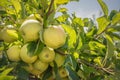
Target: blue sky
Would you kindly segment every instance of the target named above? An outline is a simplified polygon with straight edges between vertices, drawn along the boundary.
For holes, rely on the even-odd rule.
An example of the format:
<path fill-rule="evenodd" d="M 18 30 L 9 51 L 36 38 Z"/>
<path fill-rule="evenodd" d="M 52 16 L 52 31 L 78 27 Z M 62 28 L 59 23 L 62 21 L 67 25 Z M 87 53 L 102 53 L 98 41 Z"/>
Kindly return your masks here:
<path fill-rule="evenodd" d="M 90 17 L 94 14 L 95 14 L 97 18 L 100 12 L 101 11 L 102 11 L 100 6 L 97 1 L 98 0 L 81 0 L 78 2 L 71 2 L 65 6 L 68 8 L 68 11 L 71 15 L 71 13 L 75 12 L 78 17 Z M 120 0 L 103 0 L 107 5 L 109 9 L 109 12 L 114 9 L 117 10 L 119 10 L 120 8 Z"/>

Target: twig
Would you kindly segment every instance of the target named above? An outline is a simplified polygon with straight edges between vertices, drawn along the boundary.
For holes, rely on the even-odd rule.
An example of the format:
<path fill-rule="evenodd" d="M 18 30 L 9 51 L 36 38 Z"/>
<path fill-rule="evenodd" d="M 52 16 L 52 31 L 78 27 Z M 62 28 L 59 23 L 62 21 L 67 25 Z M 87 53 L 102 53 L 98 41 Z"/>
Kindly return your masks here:
<path fill-rule="evenodd" d="M 55 52 L 56 52 L 62 55 L 66 55 L 63 51 L 56 49 L 55 48 Z"/>
<path fill-rule="evenodd" d="M 95 36 L 95 39 L 98 39 L 99 35 L 100 35 L 106 31 L 108 31 L 106 30 L 110 27 L 108 25 L 103 31 Z"/>
<path fill-rule="evenodd" d="M 78 59 L 78 61 L 79 63 L 87 65 L 92 67 L 96 69 L 97 70 L 102 70 L 107 73 L 114 75 L 114 74 L 113 70 L 102 67 L 101 67 L 91 64 L 84 60 Z"/>
<path fill-rule="evenodd" d="M 52 6 L 54 2 L 54 0 L 51 0 L 50 6 L 47 13 L 46 14 L 47 17 L 45 18 L 49 18 L 48 17 L 53 11 L 54 10 L 51 11 Z"/>

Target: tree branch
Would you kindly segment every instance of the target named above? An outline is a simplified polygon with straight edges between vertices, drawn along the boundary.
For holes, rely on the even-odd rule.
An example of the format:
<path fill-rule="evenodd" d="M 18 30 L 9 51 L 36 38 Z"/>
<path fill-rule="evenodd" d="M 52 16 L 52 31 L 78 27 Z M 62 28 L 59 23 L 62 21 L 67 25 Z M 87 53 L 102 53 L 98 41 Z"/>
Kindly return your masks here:
<path fill-rule="evenodd" d="M 54 0 L 51 0 L 50 6 L 46 14 L 47 17 L 46 18 L 48 18 L 48 16 L 54 11 L 52 10 L 51 9 L 54 2 Z"/>
<path fill-rule="evenodd" d="M 107 73 L 114 75 L 114 74 L 113 70 L 105 68 L 100 66 L 100 67 L 89 63 L 85 60 L 78 59 L 78 62 L 82 64 L 84 64 L 91 67 L 95 68 L 97 70 L 101 70 Z"/>

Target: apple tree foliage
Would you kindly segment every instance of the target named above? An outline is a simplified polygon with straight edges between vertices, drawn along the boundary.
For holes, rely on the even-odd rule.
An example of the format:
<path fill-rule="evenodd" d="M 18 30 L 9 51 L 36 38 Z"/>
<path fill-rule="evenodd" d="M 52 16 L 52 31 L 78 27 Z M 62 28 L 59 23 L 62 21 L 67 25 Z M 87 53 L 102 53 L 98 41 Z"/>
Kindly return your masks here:
<path fill-rule="evenodd" d="M 120 11 L 114 10 L 113 9 L 110 13 L 107 6 L 103 0 L 97 0 L 102 9 L 103 13 L 104 14 L 96 19 L 76 17 L 75 13 L 74 13 L 70 15 L 67 10 L 68 9 L 63 6 L 70 2 L 75 1 L 79 1 L 77 0 L 0 0 L 0 29 L 7 25 L 14 25 L 16 30 L 20 27 L 23 21 L 31 14 L 39 14 L 42 16 L 43 20 L 43 26 L 44 28 L 49 25 L 62 25 L 62 26 L 66 32 L 67 37 L 66 42 L 63 46 L 57 49 L 54 50 L 59 53 L 67 56 L 67 57 L 63 65 L 69 74 L 68 75 L 69 80 L 120 80 Z M 0 43 L 0 54 L 1 52 L 0 59 L 0 80 L 26 80 L 31 79 L 31 75 L 25 71 L 22 67 L 22 66 L 26 65 L 25 63 L 21 61 L 17 62 L 13 62 L 8 60 L 6 53 L 6 51 L 9 47 L 10 46 L 14 44 L 22 44 L 21 36 L 19 36 L 19 40 L 15 42 L 11 43 L 5 43 L 5 42 L 1 40 Z M 44 44 L 40 45 L 39 46 L 40 43 L 35 42 L 31 42 L 28 48 L 30 55 L 38 55 L 38 51 L 39 53 L 43 48 Z M 51 74 L 50 70 L 51 68 L 50 66 L 44 73 L 42 80 L 46 80 Z M 58 68 L 55 64 L 54 69 L 56 80 L 60 80 L 60 77 L 58 73 Z M 56 13 L 60 13 L 62 14 L 56 17 L 55 18 Z M 39 79 L 39 77 L 34 77 L 35 80 Z M 36 17 L 39 22 L 39 18 Z M 42 44 L 42 39 L 41 42 Z"/>

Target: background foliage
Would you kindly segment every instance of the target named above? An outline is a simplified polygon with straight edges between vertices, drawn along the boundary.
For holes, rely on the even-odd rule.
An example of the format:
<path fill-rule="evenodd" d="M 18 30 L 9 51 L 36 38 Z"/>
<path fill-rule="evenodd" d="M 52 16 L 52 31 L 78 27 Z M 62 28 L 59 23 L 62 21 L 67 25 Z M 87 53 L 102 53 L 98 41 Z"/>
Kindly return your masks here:
<path fill-rule="evenodd" d="M 91 19 L 93 18 L 85 18 L 77 17 L 74 13 L 71 15 L 69 15 L 66 8 L 61 6 L 73 1 L 79 1 L 77 0 L 0 0 L 0 29 L 7 25 L 14 25 L 17 30 L 21 25 L 24 20 L 31 14 L 40 14 L 42 17 L 44 21 L 43 26 L 45 27 L 49 25 L 53 25 L 60 24 L 65 30 L 67 35 L 67 39 L 65 45 L 62 47 L 56 50 L 56 51 L 60 51 L 61 54 L 65 52 L 67 57 L 64 65 L 65 69 L 69 72 L 69 79 L 72 80 L 120 80 L 120 12 L 116 10 L 112 10 L 110 13 L 106 4 L 101 0 L 97 0 L 102 9 L 104 14 L 96 19 L 96 20 Z M 0 52 L 3 53 L 0 57 L 0 80 L 14 80 L 12 79 L 19 80 L 27 80 L 30 76 L 22 67 L 23 65 L 27 65 L 25 63 L 21 61 L 17 63 L 9 61 L 6 55 L 6 51 L 9 47 L 10 46 L 14 44 L 22 44 L 22 41 L 20 36 L 20 39 L 16 42 L 9 44 L 2 41 L 0 41 Z M 49 68 L 45 73 L 43 79 L 44 80 L 50 75 L 49 72 Z M 55 14 L 59 12 L 63 14 L 56 17 L 55 18 Z M 58 73 L 57 69 L 57 65 L 54 70 L 56 74 Z M 35 50 L 30 48 L 32 50 L 29 52 L 34 52 Z M 34 47 L 35 46 L 39 43 L 34 43 Z M 40 45 L 40 49 L 44 48 Z M 30 46 L 33 46 L 32 42 Z M 58 78 L 58 75 L 55 76 Z"/>

